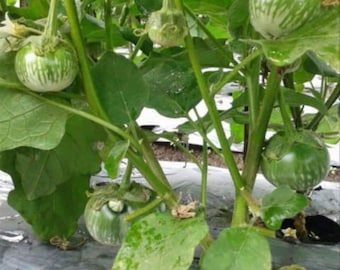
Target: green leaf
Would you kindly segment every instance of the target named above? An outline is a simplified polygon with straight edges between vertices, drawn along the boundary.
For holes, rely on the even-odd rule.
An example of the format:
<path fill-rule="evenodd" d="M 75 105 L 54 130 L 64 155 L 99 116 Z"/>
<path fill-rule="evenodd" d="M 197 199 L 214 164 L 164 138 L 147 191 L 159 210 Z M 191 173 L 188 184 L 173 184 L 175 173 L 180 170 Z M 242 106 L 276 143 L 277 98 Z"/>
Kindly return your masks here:
<path fill-rule="evenodd" d="M 110 178 L 116 178 L 119 172 L 119 167 L 123 158 L 124 158 L 129 147 L 129 142 L 125 141 L 118 141 L 113 147 L 108 154 L 108 155 L 105 161 L 105 168 Z"/>
<path fill-rule="evenodd" d="M 340 140 L 340 132 L 339 134 L 340 126 L 340 104 L 334 104 L 328 111 L 328 112 L 323 118 L 319 124 L 317 129 L 316 132 L 319 133 L 324 141 L 331 144 L 337 144 Z M 304 123 L 309 123 L 315 116 L 315 114 L 304 114 L 302 117 Z"/>
<path fill-rule="evenodd" d="M 5 80 L 13 82 L 18 82 L 18 80 L 15 72 L 14 63 L 16 52 L 6 52 L 6 47 L 8 50 L 8 45 L 9 47 L 8 41 L 5 40 L 7 39 L 0 39 L 0 63 L 1 61 L 0 70 L 0 76 L 1 80 Z"/>
<path fill-rule="evenodd" d="M 34 97 L 12 89 L 2 88 L 0 92 L 0 151 L 16 148 L 22 146 L 28 146 L 46 150 L 54 148 L 60 141 L 65 131 L 65 124 L 69 115 L 65 111 L 43 102 Z"/>
<path fill-rule="evenodd" d="M 88 15 L 83 19 L 81 23 L 83 36 L 85 40 L 86 38 L 87 43 L 100 42 L 105 42 L 107 37 L 104 25 L 104 22 Z M 112 44 L 116 47 L 126 45 L 126 41 L 123 38 L 121 34 L 120 30 L 116 24 L 112 24 L 111 27 L 111 38 Z"/>
<path fill-rule="evenodd" d="M 200 270 L 247 270 L 252 269 L 271 270 L 271 255 L 268 243 L 264 237 L 259 234 L 252 228 L 245 228 L 236 227 L 223 230 L 219 235 L 217 240 L 214 241 L 205 253 L 202 259 Z"/>
<path fill-rule="evenodd" d="M 340 21 L 339 11 L 336 7 L 329 9 L 325 9 L 315 18 L 301 27 L 287 35 L 277 40 L 245 40 L 246 42 L 261 46 L 262 47 L 267 58 L 274 64 L 278 66 L 285 66 L 293 63 L 305 53 L 308 51 L 312 51 L 328 65 L 338 72 L 340 72 L 339 59 L 339 53 L 340 33 L 339 29 Z"/>
<path fill-rule="evenodd" d="M 47 241 L 54 236 L 58 236 L 62 238 L 71 236 L 77 228 L 77 222 L 84 209 L 87 200 L 85 192 L 88 188 L 88 184 L 89 176 L 84 175 L 80 175 L 77 177 L 71 176 L 69 180 L 63 184 L 58 186 L 57 190 L 50 195 L 31 201 L 26 199 L 21 183 L 20 176 L 15 169 L 16 156 L 15 151 L 11 150 L 12 151 L 5 151 L 0 153 L 0 168 L 11 175 L 14 183 L 15 189 L 10 192 L 8 196 L 8 202 L 10 206 L 17 210 L 26 221 L 33 226 L 34 233 L 41 239 Z"/>
<path fill-rule="evenodd" d="M 228 14 L 227 18 L 228 22 L 228 30 L 233 37 L 238 38 L 243 36 L 245 32 L 245 29 L 249 28 L 249 10 L 248 6 L 249 0 L 234 0 L 232 4 L 228 10 Z"/>
<path fill-rule="evenodd" d="M 89 121 L 79 117 L 73 117 L 69 119 L 66 128 L 66 132 L 59 145 L 54 149 L 47 151 L 40 150 L 32 148 L 17 149 L 16 169 L 20 175 L 22 187 L 27 199 L 32 200 L 51 194 L 56 190 L 58 185 L 69 180 L 70 175 L 80 174 L 84 175 L 93 174 L 99 170 L 100 160 L 96 148 L 96 144 L 104 139 L 104 131 L 98 126 Z"/>
<path fill-rule="evenodd" d="M 72 146 L 75 153 L 66 152 L 60 154 L 59 158 L 62 164 L 70 163 L 68 170 L 68 174 L 65 174 L 63 167 L 57 166 L 53 167 L 52 164 L 42 168 L 44 174 L 52 176 L 57 175 L 64 177 L 57 183 L 44 183 L 40 181 L 37 187 L 35 182 L 31 185 L 37 189 L 31 191 L 33 196 L 39 193 L 40 197 L 32 199 L 27 199 L 23 184 L 24 183 L 29 180 L 25 174 L 21 175 L 17 168 L 19 163 L 18 158 L 25 151 L 30 152 L 29 149 L 18 149 L 0 152 L 0 169 L 11 175 L 15 188 L 9 193 L 8 200 L 9 205 L 18 211 L 29 224 L 31 224 L 36 235 L 43 240 L 48 240 L 54 236 L 58 236 L 62 238 L 67 238 L 73 234 L 77 228 L 77 222 L 84 209 L 85 205 L 87 201 L 86 192 L 89 186 L 89 180 L 92 175 L 100 169 L 100 160 L 95 150 L 97 140 L 104 140 L 105 133 L 96 125 L 82 118 L 72 117 L 68 123 L 67 132 L 65 137 L 70 137 L 65 140 L 74 140 L 73 143 L 79 147 Z M 43 196 L 40 185 L 48 185 L 53 186 L 53 192 L 49 192 Z M 54 178 L 44 180 L 51 182 L 57 180 Z M 39 155 L 39 149 L 36 153 Z M 29 183 L 26 182 L 26 188 Z M 76 136 L 73 132 L 77 132 Z"/>
<path fill-rule="evenodd" d="M 93 67 L 92 72 L 98 97 L 103 107 L 113 124 L 118 125 L 123 125 L 138 117 L 148 98 L 149 94 L 149 90 L 138 69 L 134 64 L 123 56 L 111 52 L 107 52 L 102 56 L 97 64 Z"/>
<path fill-rule="evenodd" d="M 136 0 L 134 1 L 137 7 L 140 11 L 142 14 L 146 15 L 154 11 L 161 9 L 162 5 L 162 0 Z"/>
<path fill-rule="evenodd" d="M 280 229 L 283 219 L 290 218 L 294 216 L 299 212 L 303 210 L 309 203 L 308 199 L 303 194 L 299 194 L 287 187 L 283 186 L 279 187 L 272 192 L 264 196 L 262 200 L 261 211 L 263 220 L 268 228 L 275 230 Z"/>
<path fill-rule="evenodd" d="M 47 241 L 53 237 L 58 236 L 62 238 L 68 238 L 76 231 L 78 219 L 83 212 L 87 201 L 86 192 L 88 185 L 90 175 L 71 175 L 67 181 L 57 187 L 57 189 L 52 194 L 33 200 L 29 200 L 25 199 L 25 194 L 20 183 L 20 178 L 15 177 L 15 181 L 16 189 L 10 192 L 8 198 L 8 204 L 19 212 L 22 217 L 30 224 L 32 225 L 34 233 L 41 239 Z"/>
<path fill-rule="evenodd" d="M 16 14 L 16 15 L 24 17 L 28 19 L 32 19 L 33 20 L 42 18 L 47 17 L 48 10 L 49 8 L 49 4 L 50 4 L 48 0 L 31 0 L 26 2 L 28 6 L 24 8 L 20 8 L 12 6 L 8 7 L 8 11 L 12 14 Z"/>
<path fill-rule="evenodd" d="M 307 105 L 316 108 L 319 112 L 323 114 L 327 114 L 327 108 L 324 103 L 322 99 L 318 99 L 312 96 L 301 93 L 296 92 L 291 89 L 284 88 L 280 89 L 283 91 L 285 102 L 289 105 L 293 107 L 297 107 L 301 105 Z"/>
<path fill-rule="evenodd" d="M 124 242 L 115 259 L 112 270 L 122 270 L 126 269 L 131 270 L 167 269 L 176 270 L 181 270 L 188 269 L 192 262 L 193 258 L 194 250 L 199 243 L 208 233 L 208 227 L 202 215 L 196 216 L 195 218 L 183 219 L 182 220 L 176 219 L 168 213 L 152 213 L 133 224 L 124 240 Z"/>
<path fill-rule="evenodd" d="M 339 74 L 333 69 L 329 67 L 326 63 L 321 60 L 312 52 L 307 52 L 307 54 L 308 58 L 304 61 L 303 66 L 305 70 L 313 74 L 319 74 L 324 76 L 335 77 L 339 76 Z M 336 60 L 339 62 L 339 59 Z"/>
<path fill-rule="evenodd" d="M 165 57 L 151 57 L 145 64 L 142 69 L 144 78 L 150 89 L 150 95 L 147 106 L 153 108 L 159 112 L 159 113 L 168 117 L 179 117 L 186 116 L 188 111 L 197 105 L 201 99 L 201 96 L 192 70 L 188 65 Z"/>

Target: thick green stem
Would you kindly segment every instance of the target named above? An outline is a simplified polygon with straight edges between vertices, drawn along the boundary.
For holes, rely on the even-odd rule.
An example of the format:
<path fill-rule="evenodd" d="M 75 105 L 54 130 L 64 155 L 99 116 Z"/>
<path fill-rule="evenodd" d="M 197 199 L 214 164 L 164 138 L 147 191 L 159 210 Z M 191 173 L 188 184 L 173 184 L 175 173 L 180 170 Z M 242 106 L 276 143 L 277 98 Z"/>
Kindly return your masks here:
<path fill-rule="evenodd" d="M 222 152 L 223 157 L 228 167 L 236 190 L 235 195 L 236 198 L 235 203 L 239 202 L 238 201 L 238 197 L 241 196 L 240 190 L 244 188 L 245 183 L 238 170 L 236 162 L 234 159 L 232 152 L 221 122 L 219 116 L 217 108 L 214 99 L 210 95 L 208 86 L 204 77 L 202 73 L 201 69 L 192 38 L 189 33 L 185 38 L 185 42 L 191 64 L 203 99 L 208 110 L 212 123 L 221 146 Z M 240 215 L 236 213 L 233 218 L 233 225 L 237 225 L 244 224 L 246 217 L 245 212 Z M 183 10 L 182 0 L 176 0 L 177 7 Z"/>
<path fill-rule="evenodd" d="M 43 35 L 46 40 L 47 41 L 56 36 L 57 32 L 57 22 L 58 8 L 57 6 L 58 0 L 51 0 L 46 24 Z"/>
<path fill-rule="evenodd" d="M 127 165 L 123 175 L 122 179 L 120 183 L 120 191 L 127 191 L 129 189 L 131 181 L 131 176 L 133 169 L 133 165 L 129 159 L 127 162 Z"/>
<path fill-rule="evenodd" d="M 248 64 L 246 69 L 247 71 L 245 76 L 246 78 L 249 104 L 248 108 L 250 117 L 250 130 L 252 131 L 255 125 L 257 117 L 258 117 L 260 105 L 259 86 L 259 78 L 261 61 L 261 57 L 259 55 L 258 57 L 254 59 Z"/>
<path fill-rule="evenodd" d="M 257 119 L 253 130 L 250 134 L 248 147 L 248 151 L 246 156 L 243 173 L 243 177 L 247 182 L 247 187 L 250 192 L 252 190 L 254 185 L 256 176 L 260 162 L 261 154 L 270 117 L 272 110 L 280 88 L 281 76 L 282 75 L 278 73 L 277 69 L 273 69 L 269 76 L 268 83 L 260 109 L 259 114 Z"/>
<path fill-rule="evenodd" d="M 80 67 L 80 71 L 82 76 L 84 89 L 90 106 L 96 115 L 108 121 L 108 118 L 100 103 L 96 93 L 95 87 L 92 78 L 86 51 L 84 45 L 79 24 L 76 7 L 73 0 L 64 0 L 64 4 L 66 12 L 70 26 L 71 32 L 71 36 L 78 56 Z"/>
<path fill-rule="evenodd" d="M 244 186 L 243 180 L 240 175 L 235 161 L 232 152 L 231 152 L 229 143 L 227 139 L 221 122 L 219 116 L 217 108 L 213 98 L 210 97 L 209 90 L 204 77 L 202 73 L 196 52 L 193 43 L 192 39 L 189 34 L 185 40 L 188 53 L 195 76 L 201 92 L 202 97 L 206 105 L 218 138 L 221 145 L 222 151 L 223 156 L 227 164 L 230 171 L 236 188 L 239 189 Z"/>
<path fill-rule="evenodd" d="M 340 95 L 340 83 L 338 83 L 332 93 L 327 100 L 325 104 L 328 110 L 335 102 L 336 102 Z M 324 116 L 322 113 L 318 112 L 311 121 L 309 125 L 308 124 L 307 129 L 316 130 L 320 122 L 323 118 Z"/>

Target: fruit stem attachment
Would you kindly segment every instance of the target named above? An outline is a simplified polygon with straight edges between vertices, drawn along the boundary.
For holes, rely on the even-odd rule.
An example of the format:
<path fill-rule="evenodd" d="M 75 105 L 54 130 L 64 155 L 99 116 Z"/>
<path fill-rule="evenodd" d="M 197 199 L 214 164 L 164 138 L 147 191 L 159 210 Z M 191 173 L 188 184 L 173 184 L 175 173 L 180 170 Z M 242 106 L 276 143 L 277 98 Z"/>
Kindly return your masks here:
<path fill-rule="evenodd" d="M 176 6 L 174 0 L 163 0 L 162 5 L 162 9 L 176 9 Z"/>
<path fill-rule="evenodd" d="M 42 43 L 43 47 L 47 45 L 48 46 L 52 45 L 52 47 L 56 45 L 57 39 L 56 37 L 57 33 L 57 16 L 58 12 L 57 5 L 58 1 L 56 0 L 51 0 L 46 24 L 42 36 Z"/>
<path fill-rule="evenodd" d="M 149 203 L 145 206 L 135 211 L 130 214 L 126 214 L 124 217 L 124 218 L 126 222 L 130 222 L 141 216 L 142 216 L 149 212 L 161 204 L 163 200 L 159 197 L 158 197 L 153 200 L 153 201 Z"/>
<path fill-rule="evenodd" d="M 124 191 L 123 192 L 128 190 L 130 186 L 131 182 L 131 177 L 133 169 L 133 165 L 131 161 L 129 159 L 127 162 L 127 165 L 121 181 L 120 187 L 120 191 Z"/>

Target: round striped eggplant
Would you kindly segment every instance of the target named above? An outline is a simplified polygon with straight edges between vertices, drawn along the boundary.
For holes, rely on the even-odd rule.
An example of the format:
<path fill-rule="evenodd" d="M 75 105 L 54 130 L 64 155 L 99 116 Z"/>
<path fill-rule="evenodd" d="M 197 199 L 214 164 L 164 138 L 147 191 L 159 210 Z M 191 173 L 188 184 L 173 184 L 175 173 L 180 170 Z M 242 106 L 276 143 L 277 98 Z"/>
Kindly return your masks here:
<path fill-rule="evenodd" d="M 184 14 L 179 10 L 173 7 L 165 5 L 159 10 L 151 13 L 146 24 L 146 30 L 150 39 L 155 43 L 164 47 L 170 47 L 179 45 L 180 43 L 187 34 L 188 31 Z"/>
<path fill-rule="evenodd" d="M 250 19 L 251 23 L 257 32 L 267 39 L 276 39 L 281 37 L 300 27 L 314 16 L 319 10 L 321 5 L 319 0 L 250 0 L 249 5 Z"/>
<path fill-rule="evenodd" d="M 276 133 L 268 142 L 262 154 L 261 167 L 262 173 L 269 182 L 276 186 L 288 186 L 294 190 L 302 192 L 308 191 L 323 180 L 329 170 L 330 162 L 329 153 L 326 146 L 320 138 L 313 132 L 305 130 L 301 130 L 296 132 L 293 136 L 288 136 L 283 132 Z"/>
<path fill-rule="evenodd" d="M 28 88 L 37 92 L 54 92 L 61 91 L 70 85 L 74 80 L 78 72 L 78 63 L 75 52 L 70 46 L 63 44 L 58 46 L 52 50 L 42 51 L 43 50 L 38 50 L 30 43 L 19 50 L 16 55 L 15 62 L 15 70 L 19 80 Z"/>

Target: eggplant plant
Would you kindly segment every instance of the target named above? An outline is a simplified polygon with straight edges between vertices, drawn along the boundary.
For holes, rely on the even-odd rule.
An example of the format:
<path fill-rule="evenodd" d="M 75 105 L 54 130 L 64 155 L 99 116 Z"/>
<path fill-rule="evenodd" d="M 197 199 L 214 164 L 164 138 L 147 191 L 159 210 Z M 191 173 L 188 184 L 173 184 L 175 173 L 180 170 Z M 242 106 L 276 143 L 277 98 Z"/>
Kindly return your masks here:
<path fill-rule="evenodd" d="M 94 0 L 44 0 L 22 1 L 21 6 L 16 6 L 10 1 L 0 0 L 0 168 L 11 176 L 15 187 L 8 195 L 8 203 L 30 224 L 37 237 L 45 241 L 59 240 L 65 243 L 76 231 L 80 216 L 84 215 L 86 225 L 93 238 L 105 244 L 121 245 L 111 270 L 134 269 L 188 269 L 192 262 L 195 248 L 201 245 L 203 254 L 200 264 L 201 269 L 272 269 L 271 253 L 267 237 L 275 237 L 284 218 L 292 218 L 301 213 L 308 204 L 307 193 L 324 178 L 330 166 L 326 143 L 338 143 L 340 126 L 339 112 L 340 78 L 338 2 L 309 0 L 290 1 L 202 0 Z M 210 234 L 206 215 L 208 176 L 207 150 L 221 157 L 229 171 L 235 190 L 232 220 L 215 240 Z M 201 171 L 201 196 L 198 200 L 186 203 L 174 192 L 151 145 L 159 139 L 165 139 L 176 145 Z M 187 122 L 177 127 L 177 132 L 154 133 L 139 126 L 136 121 L 145 107 L 171 118 L 185 118 Z M 231 108 L 226 111 L 219 111 L 214 97 L 230 82 L 237 85 Z M 198 159 L 181 144 L 181 137 L 198 132 L 203 140 L 202 161 Z M 260 172 L 277 188 L 259 201 L 252 195 L 255 182 Z M 89 187 L 89 179 L 101 170 L 103 164 L 112 181 L 104 187 Z M 231 148 L 232 143 L 244 143 L 244 166 L 239 170 Z M 132 169 L 138 170 L 150 187 L 141 186 L 131 180 Z M 115 182 L 123 159 L 127 161 L 127 167 L 120 182 Z M 200 115 L 195 108 L 202 100 L 207 108 L 207 115 Z M 214 143 L 207 134 L 214 129 L 219 144 Z M 230 123 L 232 133 L 226 134 L 222 122 Z M 314 78 L 320 78 L 320 88 L 314 85 Z M 275 134 L 267 141 L 266 135 L 270 131 Z M 305 107 L 313 108 L 312 113 L 307 113 Z"/>

